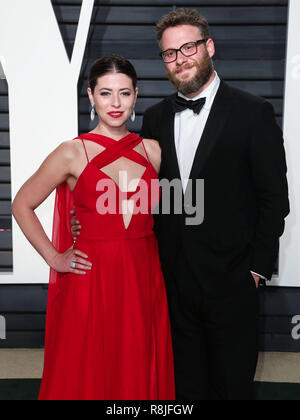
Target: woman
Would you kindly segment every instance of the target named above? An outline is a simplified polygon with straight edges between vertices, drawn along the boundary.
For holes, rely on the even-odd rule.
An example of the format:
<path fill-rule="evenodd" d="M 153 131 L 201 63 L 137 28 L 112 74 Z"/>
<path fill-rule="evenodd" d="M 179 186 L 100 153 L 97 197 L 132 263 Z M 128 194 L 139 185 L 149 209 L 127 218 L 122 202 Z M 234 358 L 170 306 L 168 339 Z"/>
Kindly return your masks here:
<path fill-rule="evenodd" d="M 62 143 L 45 161 L 38 170 L 21 188 L 12 205 L 13 214 L 25 235 L 51 268 L 47 315 L 44 371 L 39 400 L 151 400 L 174 399 L 173 357 L 165 287 L 159 259 L 157 242 L 153 232 L 153 218 L 151 211 L 158 204 L 159 196 L 154 190 L 159 191 L 157 173 L 160 167 L 160 147 L 154 140 L 144 140 L 127 130 L 127 119 L 135 117 L 134 108 L 138 93 L 136 72 L 129 62 L 116 55 L 111 55 L 95 62 L 90 73 L 88 94 L 93 107 L 92 116 L 99 115 L 99 123 L 95 130 L 76 139 Z M 57 187 L 53 233 L 53 244 L 48 239 L 34 211 L 50 194 Z M 80 238 L 72 245 L 72 234 L 69 225 L 69 212 L 74 206 L 82 227 Z"/>

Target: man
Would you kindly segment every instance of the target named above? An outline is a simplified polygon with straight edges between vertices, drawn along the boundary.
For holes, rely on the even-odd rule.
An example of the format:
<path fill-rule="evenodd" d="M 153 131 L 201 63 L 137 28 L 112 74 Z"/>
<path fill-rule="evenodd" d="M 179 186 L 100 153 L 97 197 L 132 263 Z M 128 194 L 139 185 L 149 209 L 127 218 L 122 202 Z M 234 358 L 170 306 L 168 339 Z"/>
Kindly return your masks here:
<path fill-rule="evenodd" d="M 212 60 L 215 50 L 208 23 L 195 11 L 180 9 L 163 17 L 157 25 L 157 37 L 170 81 L 179 92 L 146 111 L 141 136 L 158 140 L 162 149 L 162 162 L 160 178 L 171 180 L 181 177 L 184 191 L 188 180 L 204 179 L 205 186 L 204 203 L 204 222 L 197 226 L 186 226 L 186 214 L 159 215 L 156 229 L 169 298 L 171 321 L 173 329 L 177 399 L 252 399 L 258 351 L 258 287 L 260 279 L 270 279 L 273 273 L 279 246 L 279 238 L 284 232 L 284 219 L 289 213 L 285 155 L 281 130 L 276 124 L 272 106 L 264 100 L 232 88 L 220 80 L 214 69 Z M 186 101 L 196 101 L 201 108 L 190 109 L 191 103 Z"/>
<path fill-rule="evenodd" d="M 156 216 L 156 230 L 168 294 L 173 335 L 177 399 L 192 400 L 220 399 L 225 400 L 253 399 L 253 387 L 258 355 L 258 288 L 260 279 L 271 279 L 278 252 L 279 238 L 284 230 L 284 219 L 289 213 L 285 155 L 281 130 L 276 124 L 272 106 L 264 100 L 230 87 L 219 78 L 213 67 L 215 48 L 207 21 L 194 10 L 179 9 L 163 17 L 157 25 L 157 37 L 170 81 L 174 84 L 178 92 L 146 111 L 141 136 L 158 140 L 162 150 L 162 162 L 160 178 L 168 180 L 182 179 L 182 197 L 190 185 L 195 189 L 197 179 L 203 179 L 205 184 L 203 224 L 187 225 L 186 218 L 192 203 L 185 203 L 182 215 L 174 211 L 175 200 L 170 214 Z"/>

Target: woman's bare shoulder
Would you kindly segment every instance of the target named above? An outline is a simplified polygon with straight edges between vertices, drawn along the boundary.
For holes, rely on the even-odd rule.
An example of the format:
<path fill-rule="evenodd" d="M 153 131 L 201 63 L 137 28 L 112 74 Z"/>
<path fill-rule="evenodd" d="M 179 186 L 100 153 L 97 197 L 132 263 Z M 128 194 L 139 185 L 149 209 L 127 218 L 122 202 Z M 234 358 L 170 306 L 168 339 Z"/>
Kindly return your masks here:
<path fill-rule="evenodd" d="M 153 139 L 143 139 L 146 148 L 148 153 L 148 150 L 154 154 L 162 155 L 161 154 L 161 149 L 160 145 L 158 141 Z"/>
<path fill-rule="evenodd" d="M 144 139 L 144 141 L 145 147 L 149 156 L 149 158 L 152 164 L 155 168 L 158 173 L 159 173 L 161 164 L 161 148 L 159 142 L 153 139 Z"/>
<path fill-rule="evenodd" d="M 68 160 L 72 160 L 79 156 L 81 151 L 80 146 L 82 147 L 81 145 L 81 141 L 76 139 L 74 140 L 70 140 L 62 141 L 59 145 L 54 151 L 54 153 L 59 154 L 63 159 Z"/>

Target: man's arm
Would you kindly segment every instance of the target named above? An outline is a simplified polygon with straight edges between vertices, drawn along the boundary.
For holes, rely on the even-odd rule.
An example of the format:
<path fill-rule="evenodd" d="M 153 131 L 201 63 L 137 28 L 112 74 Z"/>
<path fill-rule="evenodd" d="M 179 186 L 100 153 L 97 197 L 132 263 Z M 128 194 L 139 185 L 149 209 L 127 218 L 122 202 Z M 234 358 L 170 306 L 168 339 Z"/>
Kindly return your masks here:
<path fill-rule="evenodd" d="M 76 242 L 76 239 L 80 236 L 80 232 L 82 228 L 81 224 L 80 226 L 80 221 L 76 219 L 76 215 L 75 208 L 73 208 L 70 213 L 72 215 L 71 220 L 71 229 L 72 233 L 73 241 Z"/>
<path fill-rule="evenodd" d="M 288 185 L 286 176 L 287 170 L 284 146 L 282 132 L 276 122 L 272 105 L 265 101 L 256 120 L 251 142 L 250 153 L 252 174 L 258 201 L 258 222 L 255 239 L 253 245 L 253 256 L 251 270 L 271 280 L 279 249 L 279 238 L 283 235 L 285 224 L 285 218 L 289 213 Z"/>
<path fill-rule="evenodd" d="M 151 107 L 144 113 L 142 129 L 141 130 L 140 136 L 145 139 L 153 139 L 159 141 L 159 137 L 156 131 L 156 127 L 157 127 L 159 123 L 152 114 L 153 112 L 153 107 Z M 159 235 L 159 215 L 154 215 L 154 231 L 157 236 Z"/>

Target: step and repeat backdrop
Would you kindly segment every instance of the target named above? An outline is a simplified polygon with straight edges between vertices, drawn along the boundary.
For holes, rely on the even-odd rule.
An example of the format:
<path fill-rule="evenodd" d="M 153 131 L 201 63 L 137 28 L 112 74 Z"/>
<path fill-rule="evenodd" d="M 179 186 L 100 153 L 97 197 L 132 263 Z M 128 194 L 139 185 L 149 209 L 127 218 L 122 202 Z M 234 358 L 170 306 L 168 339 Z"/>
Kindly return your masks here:
<path fill-rule="evenodd" d="M 300 259 L 298 254 L 300 247 L 300 166 L 297 161 L 300 154 L 299 132 L 300 86 L 300 0 L 256 0 L 230 1 L 226 0 L 180 1 L 157 0 L 153 2 L 137 0 L 122 1 L 114 0 L 68 0 L 60 1 L 40 0 L 0 0 L 0 224 L 0 284 L 48 284 L 49 268 L 27 241 L 11 216 L 10 207 L 11 201 L 20 187 L 33 173 L 49 153 L 59 144 L 93 128 L 89 120 L 90 105 L 86 94 L 88 69 L 93 61 L 104 54 L 115 52 L 130 58 L 138 70 L 140 95 L 137 105 L 137 118 L 130 128 L 137 133 L 141 127 L 143 114 L 146 108 L 174 92 L 158 56 L 159 50 L 155 40 L 155 22 L 164 14 L 176 7 L 184 6 L 198 9 L 210 22 L 217 50 L 215 60 L 215 66 L 220 76 L 229 84 L 266 98 L 273 104 L 278 122 L 283 127 L 288 161 L 291 205 L 291 214 L 287 220 L 286 232 L 281 241 L 278 268 L 271 285 L 300 287 Z M 54 194 L 36 211 L 47 233 L 51 238 Z"/>

